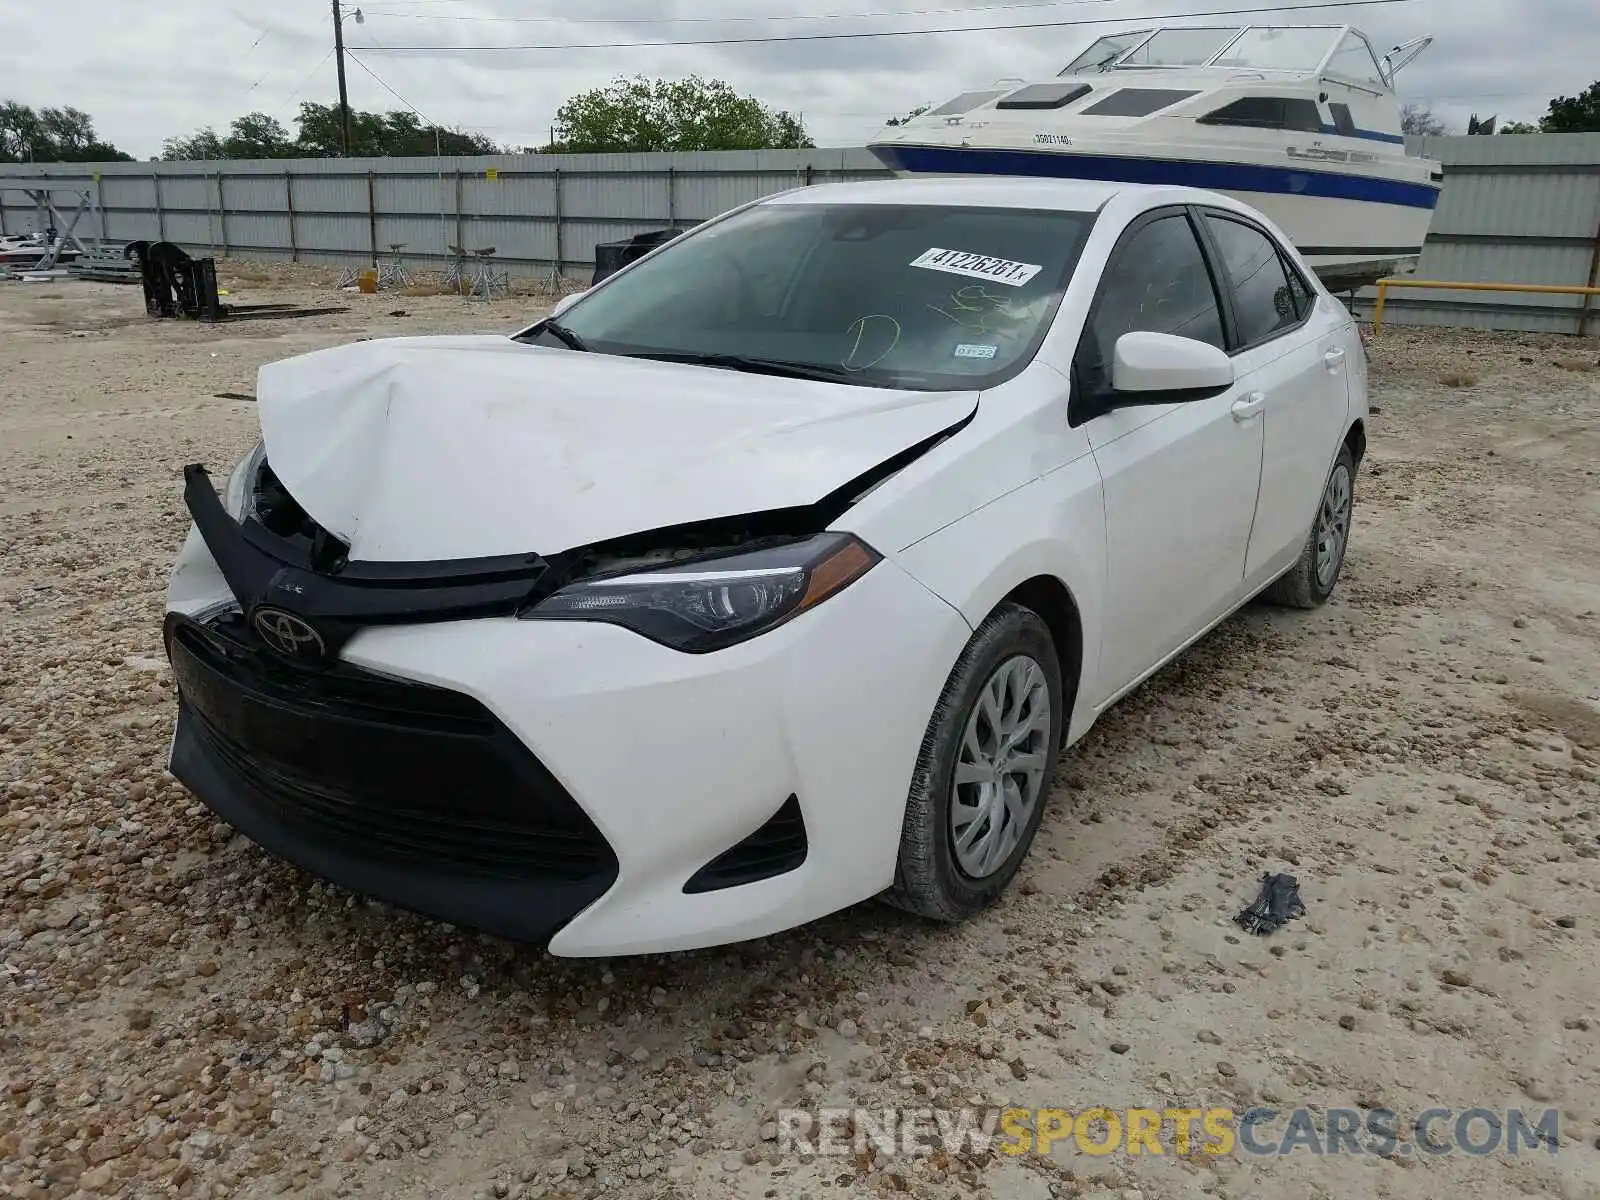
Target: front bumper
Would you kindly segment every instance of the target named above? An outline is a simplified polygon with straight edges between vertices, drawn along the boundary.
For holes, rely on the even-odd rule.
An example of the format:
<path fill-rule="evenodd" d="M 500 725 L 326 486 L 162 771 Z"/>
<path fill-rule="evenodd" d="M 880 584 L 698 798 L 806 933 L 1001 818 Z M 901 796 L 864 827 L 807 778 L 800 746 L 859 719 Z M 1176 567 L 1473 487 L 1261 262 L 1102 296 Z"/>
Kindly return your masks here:
<path fill-rule="evenodd" d="M 938 694 L 971 630 L 960 615 L 887 560 L 820 607 L 754 640 L 705 656 L 678 653 L 611 625 L 496 618 L 366 627 L 344 645 L 335 674 L 381 684 L 414 705 L 421 697 L 438 709 L 380 737 L 319 697 L 254 694 L 263 684 L 213 677 L 183 661 L 195 622 L 232 599 L 204 543 L 192 530 L 176 565 L 168 599 L 175 669 L 182 701 L 171 766 L 175 774 L 220 815 L 269 850 L 343 886 L 449 921 L 547 945 L 556 955 L 607 955 L 687 949 L 772 934 L 873 896 L 891 884 L 911 772 Z M 705 868 L 797 807 L 804 824 L 804 860 L 766 879 L 705 890 Z M 440 722 L 469 711 L 481 731 L 471 753 Z M 540 839 L 573 851 L 561 870 Z"/>

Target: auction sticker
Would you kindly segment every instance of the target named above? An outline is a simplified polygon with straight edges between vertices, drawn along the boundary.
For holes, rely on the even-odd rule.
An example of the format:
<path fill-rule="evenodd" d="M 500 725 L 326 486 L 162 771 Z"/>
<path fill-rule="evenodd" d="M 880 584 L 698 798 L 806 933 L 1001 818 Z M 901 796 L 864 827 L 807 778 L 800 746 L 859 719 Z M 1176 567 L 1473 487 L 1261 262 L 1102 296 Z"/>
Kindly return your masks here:
<path fill-rule="evenodd" d="M 1042 269 L 1040 265 L 1017 262 L 980 254 L 940 248 L 929 248 L 908 264 L 914 267 L 933 270 L 1020 287 L 1028 282 Z"/>

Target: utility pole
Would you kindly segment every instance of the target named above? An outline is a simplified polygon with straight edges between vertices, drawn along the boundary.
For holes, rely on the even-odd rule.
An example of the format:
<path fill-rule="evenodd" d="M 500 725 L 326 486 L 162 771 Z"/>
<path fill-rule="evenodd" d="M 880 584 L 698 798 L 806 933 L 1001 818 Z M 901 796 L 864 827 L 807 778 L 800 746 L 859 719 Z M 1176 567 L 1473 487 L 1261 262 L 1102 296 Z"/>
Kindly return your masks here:
<path fill-rule="evenodd" d="M 342 17 L 340 0 L 332 0 L 332 9 L 335 39 L 335 53 L 337 61 L 337 71 L 340 107 L 341 148 L 344 156 L 349 157 L 351 148 L 350 143 L 350 111 L 348 101 L 345 70 L 344 46 L 342 34 Z"/>

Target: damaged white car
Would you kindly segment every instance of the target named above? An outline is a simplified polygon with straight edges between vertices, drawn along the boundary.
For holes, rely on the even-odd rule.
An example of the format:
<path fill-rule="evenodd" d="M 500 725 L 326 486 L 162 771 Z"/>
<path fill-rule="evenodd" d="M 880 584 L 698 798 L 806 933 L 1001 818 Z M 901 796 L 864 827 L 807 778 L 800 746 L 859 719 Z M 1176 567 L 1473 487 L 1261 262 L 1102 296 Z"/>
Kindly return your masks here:
<path fill-rule="evenodd" d="M 1049 799 L 1054 759 L 1113 702 L 1258 592 L 1307 608 L 1329 597 L 1344 557 L 1366 408 L 1365 359 L 1353 320 L 1258 213 L 1210 192 L 1036 180 L 950 179 L 813 186 L 744 206 L 665 245 L 516 335 L 371 340 L 265 366 L 258 387 L 262 442 L 219 489 L 200 465 L 185 471 L 192 527 L 171 579 L 165 637 L 181 698 L 170 769 L 219 815 L 270 851 L 363 894 L 573 956 L 696 948 L 772 933 L 880 894 L 921 915 L 954 920 L 992 902 L 1020 868 Z"/>

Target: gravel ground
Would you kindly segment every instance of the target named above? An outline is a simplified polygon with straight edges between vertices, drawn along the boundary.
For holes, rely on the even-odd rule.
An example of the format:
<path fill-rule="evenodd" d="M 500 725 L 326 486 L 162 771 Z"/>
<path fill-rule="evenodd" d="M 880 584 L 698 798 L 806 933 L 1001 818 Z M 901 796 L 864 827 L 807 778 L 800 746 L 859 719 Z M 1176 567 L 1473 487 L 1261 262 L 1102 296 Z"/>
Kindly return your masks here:
<path fill-rule="evenodd" d="M 1600 1195 L 1600 957 L 1600 480 L 1600 352 L 1558 339 L 1389 331 L 1374 349 L 1374 414 L 1348 571 L 1333 604 L 1311 615 L 1250 606 L 1117 708 L 1072 752 L 1021 882 L 994 911 L 959 928 L 932 927 L 870 903 L 790 934 L 718 951 L 602 962 L 566 962 L 360 900 L 278 863 L 210 817 L 163 771 L 174 701 L 158 638 L 165 574 L 186 525 L 179 493 L 183 463 L 228 467 L 254 439 L 253 385 L 260 363 L 360 336 L 515 328 L 537 302 L 349 296 L 339 317 L 214 327 L 146 320 L 134 288 L 0 284 L 0 1189 L 11 1196 L 763 1197 L 867 1195 L 1140 1198 Z M 966 1105 L 1335 1108 L 1561 1110 L 1560 1153 L 1288 1157 L 1056 1154 L 797 1157 L 770 1140 L 780 1107 Z M 1266 869 L 1297 873 L 1309 914 L 1269 940 L 1245 938 L 1231 922 Z M 331 301 L 326 276 L 233 268 L 223 272 L 236 300 Z"/>

